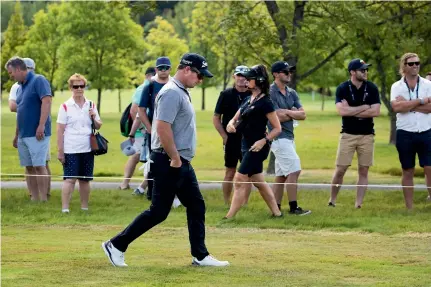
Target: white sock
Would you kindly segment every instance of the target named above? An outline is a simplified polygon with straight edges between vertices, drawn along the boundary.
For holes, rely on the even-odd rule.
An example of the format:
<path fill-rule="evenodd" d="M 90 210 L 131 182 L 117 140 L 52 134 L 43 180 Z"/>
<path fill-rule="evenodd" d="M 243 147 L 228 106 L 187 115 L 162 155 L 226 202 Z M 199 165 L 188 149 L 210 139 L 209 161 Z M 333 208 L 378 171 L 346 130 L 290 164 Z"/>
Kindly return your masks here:
<path fill-rule="evenodd" d="M 87 208 L 81 207 L 81 210 L 86 211 L 88 211 L 88 206 Z"/>
<path fill-rule="evenodd" d="M 62 213 L 69 213 L 69 209 L 62 209 Z"/>
<path fill-rule="evenodd" d="M 138 189 L 140 193 L 144 193 L 145 191 L 145 189 L 140 186 L 139 185 Z"/>

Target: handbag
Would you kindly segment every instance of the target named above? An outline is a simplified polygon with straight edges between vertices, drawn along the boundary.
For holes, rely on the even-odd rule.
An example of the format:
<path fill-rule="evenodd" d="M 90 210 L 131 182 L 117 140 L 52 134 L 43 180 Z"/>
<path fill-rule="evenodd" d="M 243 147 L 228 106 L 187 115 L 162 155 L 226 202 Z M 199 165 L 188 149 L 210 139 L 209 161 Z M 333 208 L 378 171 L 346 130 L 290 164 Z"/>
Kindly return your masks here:
<path fill-rule="evenodd" d="M 105 138 L 97 131 L 96 131 L 94 123 L 94 119 L 92 119 L 92 133 L 90 136 L 90 144 L 92 153 L 96 156 L 106 154 L 108 151 L 108 145 L 109 141 Z M 90 107 L 91 109 L 92 102 L 90 102 Z"/>

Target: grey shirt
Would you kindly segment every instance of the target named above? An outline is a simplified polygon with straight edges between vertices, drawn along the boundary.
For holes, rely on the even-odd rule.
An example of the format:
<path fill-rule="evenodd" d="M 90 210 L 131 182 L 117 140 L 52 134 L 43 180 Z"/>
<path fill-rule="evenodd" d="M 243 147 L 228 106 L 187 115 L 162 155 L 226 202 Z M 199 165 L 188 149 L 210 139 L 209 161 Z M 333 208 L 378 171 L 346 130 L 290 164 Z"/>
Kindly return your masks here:
<path fill-rule="evenodd" d="M 291 110 L 293 106 L 298 109 L 302 107 L 300 102 L 299 97 L 296 91 L 286 86 L 285 89 L 287 95 L 283 95 L 280 91 L 277 85 L 274 82 L 270 87 L 269 93 L 272 101 L 276 110 L 279 109 L 287 109 Z M 294 139 L 293 124 L 293 119 L 285 122 L 281 122 L 282 131 L 281 132 L 277 139 L 287 138 L 292 140 Z M 268 121 L 268 126 L 269 130 L 272 130 L 272 127 Z"/>
<path fill-rule="evenodd" d="M 165 84 L 156 97 L 154 107 L 154 117 L 151 136 L 151 149 L 158 149 L 163 148 L 161 144 L 159 136 L 157 132 L 157 120 L 166 122 L 171 124 L 175 145 L 181 157 L 189 161 L 194 157 L 196 148 L 196 129 L 195 112 L 191 102 L 190 95 L 182 84 L 173 77 L 169 82 Z"/>

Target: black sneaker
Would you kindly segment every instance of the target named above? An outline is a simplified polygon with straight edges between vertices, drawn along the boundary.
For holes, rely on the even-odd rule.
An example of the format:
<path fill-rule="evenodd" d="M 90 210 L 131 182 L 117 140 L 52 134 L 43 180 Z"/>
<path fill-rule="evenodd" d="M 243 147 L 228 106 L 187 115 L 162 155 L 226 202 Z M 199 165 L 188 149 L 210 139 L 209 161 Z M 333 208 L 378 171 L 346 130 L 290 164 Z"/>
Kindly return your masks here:
<path fill-rule="evenodd" d="M 311 210 L 304 210 L 300 207 L 297 207 L 296 209 L 292 211 L 291 209 L 288 214 L 301 216 L 311 214 Z"/>
<path fill-rule="evenodd" d="M 329 207 L 335 207 L 336 205 L 334 203 L 330 202 L 328 204 Z"/>

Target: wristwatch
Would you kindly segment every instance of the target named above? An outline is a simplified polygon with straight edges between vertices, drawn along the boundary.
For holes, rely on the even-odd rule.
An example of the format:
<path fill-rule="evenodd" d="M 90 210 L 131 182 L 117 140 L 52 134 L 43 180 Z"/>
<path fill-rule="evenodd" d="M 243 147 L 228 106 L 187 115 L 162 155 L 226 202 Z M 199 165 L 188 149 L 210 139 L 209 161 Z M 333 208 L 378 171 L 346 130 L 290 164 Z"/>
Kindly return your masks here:
<path fill-rule="evenodd" d="M 135 138 L 135 136 L 133 135 L 129 135 L 129 138 Z"/>
<path fill-rule="evenodd" d="M 420 98 L 420 105 L 424 105 L 425 103 L 423 98 Z"/>

